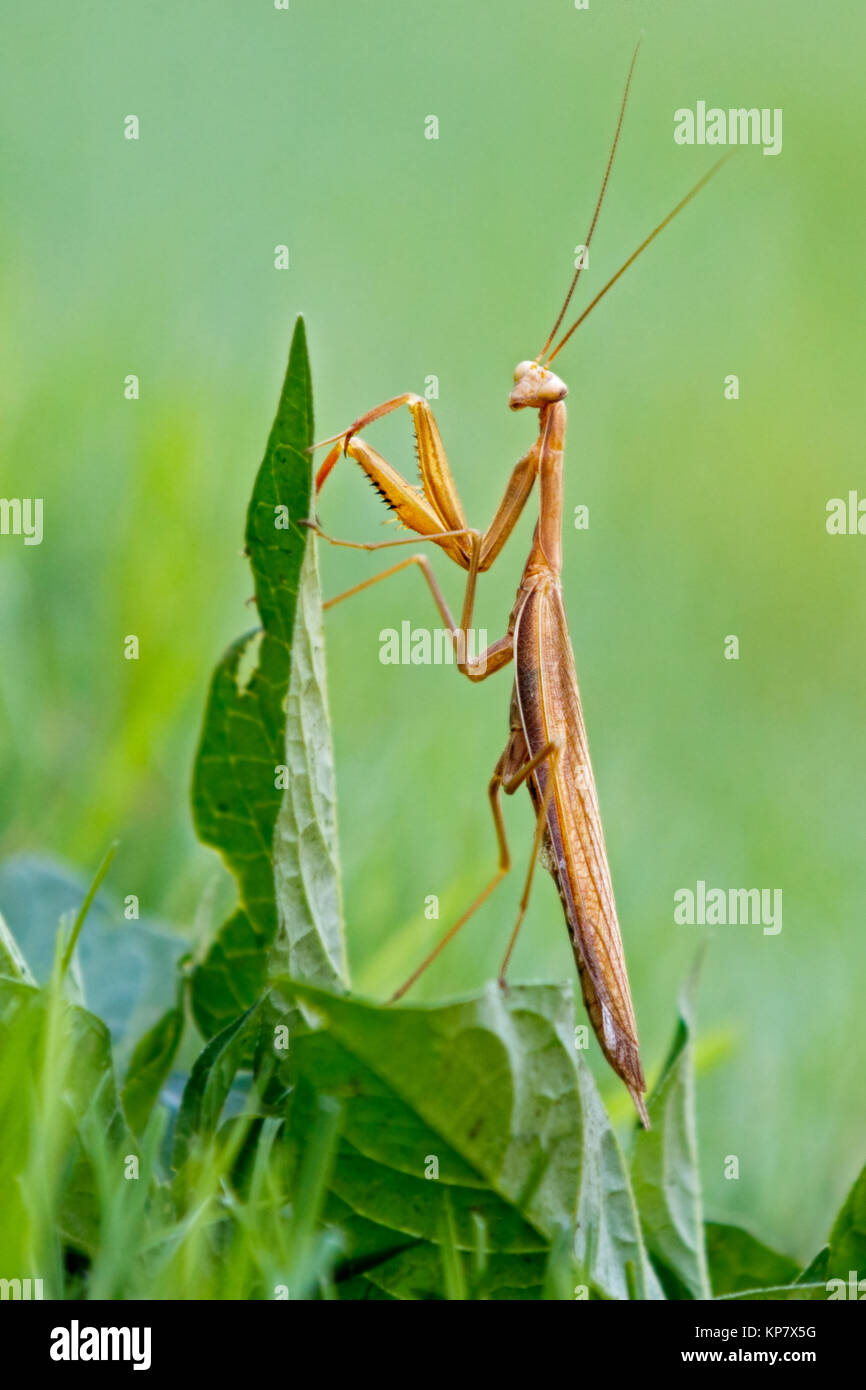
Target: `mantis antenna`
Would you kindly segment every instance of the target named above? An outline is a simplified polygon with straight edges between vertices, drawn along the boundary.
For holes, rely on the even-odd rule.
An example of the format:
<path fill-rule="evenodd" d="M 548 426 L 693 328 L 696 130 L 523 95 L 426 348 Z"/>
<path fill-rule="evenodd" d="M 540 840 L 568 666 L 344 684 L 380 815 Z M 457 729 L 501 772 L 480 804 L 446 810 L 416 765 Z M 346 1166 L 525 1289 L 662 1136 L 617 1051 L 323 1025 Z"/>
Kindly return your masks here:
<path fill-rule="evenodd" d="M 697 194 L 719 170 L 735 151 L 730 151 L 718 161 L 711 168 L 659 224 L 650 233 L 596 295 L 563 336 L 548 358 L 545 365 L 549 365 L 572 335 L 597 304 L 655 238 Z"/>
<path fill-rule="evenodd" d="M 633 54 L 620 107 L 617 123 L 600 190 L 589 230 L 584 245 L 584 250 L 588 251 L 600 213 L 618 144 L 622 127 L 640 44 L 639 39 Z M 581 255 L 565 299 L 554 324 L 537 360 L 544 356 L 556 335 L 567 310 L 585 263 L 585 257 Z"/>

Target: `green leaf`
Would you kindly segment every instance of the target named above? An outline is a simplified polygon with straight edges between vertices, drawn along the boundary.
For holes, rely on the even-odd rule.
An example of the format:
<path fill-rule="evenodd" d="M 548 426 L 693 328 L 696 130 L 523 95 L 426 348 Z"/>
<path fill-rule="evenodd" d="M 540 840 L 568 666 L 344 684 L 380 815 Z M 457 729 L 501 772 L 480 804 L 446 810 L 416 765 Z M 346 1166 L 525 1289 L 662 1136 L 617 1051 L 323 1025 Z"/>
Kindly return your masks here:
<path fill-rule="evenodd" d="M 830 1251 L 829 1246 L 825 1246 L 818 1252 L 800 1274 L 795 1282 L 801 1284 L 826 1281 Z"/>
<path fill-rule="evenodd" d="M 568 1232 L 581 1281 L 606 1298 L 663 1297 L 646 1255 L 623 1159 L 583 1058 L 574 1047 L 574 1001 L 570 986 L 514 987 L 506 997 L 494 984 L 474 999 L 438 1007 L 384 1008 L 282 979 L 275 982 L 286 997 L 295 997 L 315 1026 L 292 1040 L 289 1066 L 295 1087 L 289 1119 L 291 1142 L 302 1142 L 316 1096 L 332 1095 L 343 1103 L 344 1113 L 327 1214 L 344 1232 L 350 1245 L 338 1292 L 360 1298 L 358 1279 L 398 1299 L 444 1295 L 446 1288 L 482 1288 L 485 1296 L 540 1296 L 551 1248 Z M 448 1255 L 452 1245 L 460 1257 L 461 1272 Z"/>
<path fill-rule="evenodd" d="M 274 841 L 274 871 L 279 920 L 279 928 L 268 969 L 272 977 L 282 974 L 328 988 L 338 988 L 348 977 L 343 926 L 337 844 L 335 776 L 326 685 L 322 609 L 316 546 L 311 539 L 303 561 L 294 634 L 286 726 L 286 762 L 290 775 L 277 820 Z"/>
<path fill-rule="evenodd" d="M 719 1301 L 824 1301 L 827 1296 L 824 1284 L 810 1285 L 796 1283 L 787 1285 L 764 1287 L 721 1296 Z"/>
<path fill-rule="evenodd" d="M 86 1010 L 69 1003 L 63 995 L 15 980 L 0 977 L 0 1047 L 6 1064 L 0 1077 L 0 1106 L 4 1141 L 0 1149 L 0 1191 L 17 1196 L 20 1183 L 30 1188 L 30 1202 L 44 1203 L 50 1196 L 54 1224 L 66 1241 L 87 1252 L 95 1251 L 100 1231 L 101 1207 L 99 1179 L 80 1139 L 85 1125 L 92 1121 L 109 1141 L 129 1151 L 132 1147 L 116 1097 L 109 1032 L 102 1021 Z M 15 1203 L 9 1203 L 3 1219 L 12 1222 Z"/>
<path fill-rule="evenodd" d="M 679 1018 L 671 1051 L 648 1105 L 652 1129 L 637 1132 L 632 1163 L 632 1181 L 648 1249 L 669 1297 L 703 1299 L 711 1298 L 705 1246 L 695 1124 L 692 1003 L 695 979 L 694 972 L 682 995 Z"/>
<path fill-rule="evenodd" d="M 825 1301 L 828 1296 L 826 1281 L 829 1247 L 824 1247 L 797 1277 L 792 1283 L 771 1284 L 764 1280 L 759 1285 L 729 1293 L 720 1293 L 721 1300 L 752 1301 Z"/>
<path fill-rule="evenodd" d="M 287 719 L 293 639 L 310 658 L 317 679 L 321 670 L 320 657 L 310 653 L 317 634 L 294 633 L 305 551 L 313 549 L 308 529 L 296 524 L 310 514 L 313 426 L 311 384 L 303 320 L 297 319 L 276 417 L 253 489 L 247 517 L 246 544 L 254 576 L 256 601 L 262 626 L 232 644 L 212 678 L 193 778 L 193 814 L 199 838 L 219 851 L 238 882 L 239 905 L 222 927 L 193 977 L 192 999 L 196 1020 L 208 1038 L 249 1008 L 266 983 L 268 952 L 282 920 L 292 942 L 307 940 L 306 956 L 317 954 L 309 942 L 316 940 L 321 962 L 343 960 L 339 919 L 314 910 L 315 895 L 304 877 L 305 893 L 288 891 L 289 872 L 282 874 L 279 903 L 274 881 L 273 840 L 279 816 L 281 845 L 295 843 L 297 855 L 306 855 L 318 833 L 293 829 L 288 811 L 281 813 L 284 796 L 277 770 L 287 764 L 298 774 L 299 734 L 290 730 L 290 751 L 286 753 Z M 290 787 L 285 796 L 301 812 L 320 789 Z M 326 717 L 323 692 L 313 692 L 313 720 Z M 304 566 L 305 583 L 315 585 L 315 557 Z M 295 709 L 303 705 L 304 689 L 293 685 Z"/>
<path fill-rule="evenodd" d="M 169 1009 L 140 1040 L 132 1053 L 122 1091 L 122 1104 L 130 1127 L 138 1136 L 143 1133 L 153 1106 L 169 1073 L 183 1035 L 184 1015 L 182 1008 Z"/>
<path fill-rule="evenodd" d="M 119 1115 L 114 1088 L 109 1033 L 103 1022 L 90 1012 L 61 999 L 50 1000 L 48 991 L 21 981 L 0 977 L 0 1025 L 7 1032 L 10 1051 L 16 1045 L 16 1029 L 28 1030 L 36 1022 L 45 1034 L 49 1027 L 53 1029 L 50 1038 L 43 1037 L 36 1043 L 37 1035 L 30 1030 L 27 1034 L 32 1043 L 30 1055 L 22 1051 L 17 1061 L 26 1061 L 28 1072 L 34 1072 L 37 1067 L 51 1063 L 57 1071 L 49 1080 L 62 1086 L 62 1098 L 71 1113 L 80 1113 L 96 1103 L 103 1118 L 114 1122 Z"/>
<path fill-rule="evenodd" d="M 855 1272 L 857 1280 L 866 1279 L 866 1167 L 864 1167 L 855 1181 L 835 1221 L 829 1240 L 829 1251 L 826 1267 L 826 1279 L 849 1281 L 851 1273 Z"/>
<path fill-rule="evenodd" d="M 116 840 L 110 846 L 104 855 L 81 903 L 71 922 L 68 933 L 65 937 L 61 959 L 59 963 L 61 975 L 66 975 L 72 963 L 80 936 L 89 912 L 116 855 L 117 845 Z"/>
<path fill-rule="evenodd" d="M 0 974 L 32 986 L 36 983 L 23 954 L 5 920 L 0 913 Z"/>
<path fill-rule="evenodd" d="M 173 1163 L 179 1169 L 187 1158 L 197 1140 L 207 1140 L 215 1133 L 227 1098 L 236 1074 L 257 1043 L 261 1027 L 262 1003 L 257 1003 L 230 1024 L 207 1044 L 195 1063 L 183 1094 L 174 1132 Z"/>
<path fill-rule="evenodd" d="M 143 915 L 139 920 L 127 921 L 112 894 L 102 887 L 92 903 L 72 960 L 79 965 L 86 1007 L 105 1022 L 121 1054 L 174 1003 L 178 962 L 188 948 L 187 942 L 154 919 Z M 51 976 L 57 923 L 61 918 L 78 913 L 87 891 L 87 883 L 75 870 L 44 855 L 18 854 L 0 862 L 0 908 L 9 923 L 36 979 L 44 984 Z"/>
<path fill-rule="evenodd" d="M 416 1242 L 409 1249 L 373 1266 L 365 1276 L 366 1282 L 391 1297 L 402 1300 L 434 1300 L 443 1298 L 444 1274 L 442 1248 L 431 1243 Z M 462 1295 L 473 1299 L 510 1300 L 538 1299 L 545 1272 L 545 1261 L 543 1255 L 494 1255 L 489 1258 L 484 1268 L 473 1277 L 469 1259 L 458 1250 L 454 1253 L 464 1271 L 463 1277 L 468 1280 L 469 1292 Z"/>
<path fill-rule="evenodd" d="M 707 1256 L 713 1293 L 717 1296 L 768 1286 L 787 1285 L 796 1280 L 800 1266 L 789 1257 L 773 1251 L 743 1228 L 734 1225 L 708 1222 L 705 1227 Z"/>

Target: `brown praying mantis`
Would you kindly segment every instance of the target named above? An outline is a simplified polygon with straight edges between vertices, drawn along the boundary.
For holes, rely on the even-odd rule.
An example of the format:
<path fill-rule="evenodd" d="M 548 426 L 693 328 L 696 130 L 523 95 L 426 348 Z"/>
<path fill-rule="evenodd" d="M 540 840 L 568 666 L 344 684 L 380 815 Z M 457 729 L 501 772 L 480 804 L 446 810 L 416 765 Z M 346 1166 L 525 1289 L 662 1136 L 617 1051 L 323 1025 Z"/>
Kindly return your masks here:
<path fill-rule="evenodd" d="M 316 521 L 307 522 L 329 543 L 367 550 L 414 543 L 417 535 L 436 544 L 468 574 L 460 622 L 457 626 L 425 554 L 415 554 L 330 600 L 325 609 L 412 565 L 419 565 L 454 644 L 458 669 L 471 681 L 481 681 L 513 661 L 515 666 L 508 741 L 488 787 L 498 847 L 498 868 L 488 884 L 394 995 L 400 999 L 489 896 L 511 867 L 500 799 L 527 784 L 536 815 L 534 840 L 518 912 L 498 978 L 502 984 L 526 910 L 536 863 L 540 858 L 555 880 L 563 908 L 586 1007 L 604 1056 L 629 1090 L 643 1125 L 649 1126 L 638 1037 L 561 586 L 562 552 L 563 474 L 567 387 L 549 366 L 586 317 L 634 261 L 710 179 L 724 161 L 720 160 L 651 232 L 553 347 L 586 259 L 579 255 L 568 292 L 542 352 L 516 366 L 509 401 L 511 410 L 537 409 L 540 427 L 534 444 L 515 466 L 492 521 L 484 533 L 469 527 L 428 401 L 410 392 L 394 397 L 359 417 L 349 428 L 321 443 L 333 445 L 315 479 L 317 494 L 342 454 L 356 461 L 412 537 L 377 543 L 339 541 L 323 532 Z M 478 574 L 489 569 L 507 542 L 537 480 L 539 485 L 538 521 L 505 635 L 476 657 L 467 656 L 466 637 L 472 622 Z M 414 487 L 359 436 L 359 430 L 404 405 L 409 409 L 416 440 L 422 487 Z M 584 248 L 592 241 L 619 141 L 638 50 L 634 50 L 604 175 Z"/>

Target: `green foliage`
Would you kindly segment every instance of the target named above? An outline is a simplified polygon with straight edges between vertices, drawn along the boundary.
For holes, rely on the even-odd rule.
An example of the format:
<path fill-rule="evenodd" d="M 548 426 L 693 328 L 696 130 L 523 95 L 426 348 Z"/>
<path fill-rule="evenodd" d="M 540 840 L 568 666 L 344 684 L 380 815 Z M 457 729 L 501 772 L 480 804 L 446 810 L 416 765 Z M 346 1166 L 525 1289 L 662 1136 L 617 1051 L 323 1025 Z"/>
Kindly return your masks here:
<path fill-rule="evenodd" d="M 131 1057 L 122 1089 L 122 1098 L 124 1110 L 131 1127 L 136 1134 L 140 1134 L 145 1128 L 152 1109 L 167 1078 L 178 1051 L 183 1033 L 184 1023 L 183 1008 L 177 1007 L 168 1010 L 137 1043 Z"/>
<path fill-rule="evenodd" d="M 3 917 L 0 914 L 0 972 L 8 978 L 30 984 L 36 984 L 34 979 L 21 949 Z"/>
<path fill-rule="evenodd" d="M 279 927 L 269 962 L 270 975 L 283 974 L 331 987 L 348 980 L 342 916 L 336 825 L 336 791 L 326 688 L 321 598 L 314 542 L 307 545 L 301 571 L 287 704 L 285 759 L 289 777 L 276 822 L 273 846 L 273 868 Z"/>
<path fill-rule="evenodd" d="M 86 1125 L 95 1125 L 106 1143 L 120 1143 L 127 1134 L 115 1091 L 109 1034 L 102 1020 L 68 1002 L 57 973 L 44 989 L 10 978 L 0 977 L 0 1043 L 4 1064 L 0 1078 L 0 1123 L 4 1139 L 0 1151 L 0 1181 L 7 1196 L 0 1236 L 0 1255 L 4 1268 L 25 1268 L 32 1249 L 48 1269 L 60 1267 L 64 1243 L 81 1252 L 93 1252 L 97 1248 L 101 1214 L 96 1176 L 85 1138 Z"/>
<path fill-rule="evenodd" d="M 281 839 L 298 833 L 284 802 L 277 771 L 286 763 L 286 710 L 289 693 L 292 639 L 308 531 L 297 524 L 309 515 L 313 426 L 311 386 L 303 320 L 298 318 L 278 407 L 247 513 L 246 546 L 252 568 L 261 627 L 239 639 L 226 652 L 212 678 L 193 778 L 193 814 L 200 839 L 219 850 L 237 879 L 240 905 L 223 925 L 194 975 L 192 996 L 196 1021 L 206 1036 L 212 1036 L 255 1001 L 265 982 L 268 950 L 276 935 L 280 915 L 271 844 L 279 817 Z M 296 686 L 291 697 L 296 710 L 301 697 Z"/>
<path fill-rule="evenodd" d="M 838 1216 L 831 1233 L 826 1263 L 827 1277 L 847 1279 L 851 1270 L 858 1271 L 860 1279 L 866 1277 L 866 1206 L 866 1168 L 864 1168 L 856 1180 Z"/>
<path fill-rule="evenodd" d="M 174 1166 L 180 1168 L 186 1159 L 193 1140 L 200 1144 L 214 1135 L 227 1098 L 236 1075 L 257 1037 L 262 1005 L 257 1003 L 231 1023 L 207 1044 L 195 1063 L 185 1089 L 174 1132 Z"/>
<path fill-rule="evenodd" d="M 695 1125 L 693 1037 L 693 996 L 696 980 L 694 973 L 681 1001 L 679 1018 L 672 1047 L 648 1106 L 652 1129 L 637 1134 L 632 1167 L 632 1177 L 646 1233 L 648 1247 L 669 1296 L 702 1299 L 711 1296 L 705 1248 Z"/>
<path fill-rule="evenodd" d="M 505 997 L 494 984 L 477 998 L 446 1006 L 387 1008 L 281 980 L 283 992 L 297 995 L 316 1027 L 293 1041 L 288 1071 L 297 1090 L 290 1117 L 295 1142 L 303 1132 L 308 1098 L 330 1094 L 344 1106 L 343 1129 L 331 1184 L 331 1214 L 350 1233 L 349 1270 L 363 1269 L 348 1287 L 355 1297 L 360 1279 L 398 1298 L 443 1297 L 450 1276 L 486 1297 L 539 1297 L 556 1243 L 564 1231 L 569 1237 L 574 1284 L 586 1284 L 597 1297 L 628 1298 L 630 1280 L 638 1298 L 663 1296 L 646 1257 L 624 1160 L 583 1058 L 576 1049 L 573 991 L 554 986 L 516 987 Z"/>
<path fill-rule="evenodd" d="M 76 945 L 73 965 L 85 1005 L 108 1026 L 116 1052 L 122 1062 L 136 1037 L 151 1028 L 175 1000 L 177 964 L 187 948 L 181 937 L 147 915 L 127 922 L 111 894 L 104 887 L 97 891 L 88 909 L 86 925 Z M 62 917 L 72 922 L 84 904 L 89 888 L 80 875 L 46 856 L 22 853 L 0 863 L 0 908 L 34 978 L 44 984 L 49 980 L 53 964 L 56 926 Z M 0 941 L 0 968 L 7 972 Z"/>
<path fill-rule="evenodd" d="M 786 1256 L 776 1253 L 743 1228 L 723 1223 L 708 1222 L 705 1228 L 707 1256 L 712 1287 L 716 1296 L 742 1292 L 749 1289 L 790 1284 L 798 1277 L 799 1268 L 796 1262 Z"/>

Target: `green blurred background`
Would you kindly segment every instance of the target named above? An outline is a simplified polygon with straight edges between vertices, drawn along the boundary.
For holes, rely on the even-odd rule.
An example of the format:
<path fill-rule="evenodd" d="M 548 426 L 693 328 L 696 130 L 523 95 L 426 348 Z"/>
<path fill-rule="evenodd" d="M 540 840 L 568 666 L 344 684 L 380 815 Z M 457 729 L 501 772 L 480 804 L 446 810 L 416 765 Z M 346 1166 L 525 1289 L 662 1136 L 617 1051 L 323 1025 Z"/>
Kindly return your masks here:
<path fill-rule="evenodd" d="M 676 996 L 705 931 L 673 924 L 673 892 L 703 879 L 713 886 L 782 888 L 785 926 L 777 937 L 745 925 L 714 930 L 700 991 L 699 1123 L 707 1206 L 712 1216 L 742 1218 L 795 1255 L 809 1256 L 863 1159 L 864 829 L 866 538 L 826 535 L 825 502 L 862 485 L 863 6 L 853 3 L 592 0 L 587 12 L 564 0 L 502 0 L 496 5 L 292 1 L 287 13 L 265 0 L 56 5 L 36 0 L 7 18 L 0 100 L 3 181 L 0 494 L 45 497 L 42 547 L 0 537 L 1 851 L 45 850 L 90 872 L 112 836 L 122 840 L 110 884 L 187 932 L 219 864 L 191 836 L 187 785 L 209 673 L 224 645 L 252 621 L 249 571 L 240 554 L 245 504 L 270 424 L 295 314 L 307 316 L 319 436 L 335 432 L 372 404 L 439 376 L 437 416 L 470 519 L 485 525 L 535 420 L 505 408 L 514 362 L 539 350 L 587 228 L 632 47 L 646 29 L 619 158 L 581 293 L 587 297 L 710 164 L 714 151 L 673 144 L 673 110 L 696 103 L 784 108 L 784 150 L 776 159 L 743 150 L 614 291 L 557 361 L 571 388 L 565 507 L 590 506 L 590 530 L 566 529 L 564 585 L 646 1063 L 652 1080 L 673 1030 Z M 473 688 L 448 669 L 380 665 L 379 630 L 434 622 L 428 594 L 412 570 L 328 615 L 328 651 L 350 956 L 358 989 L 389 992 L 487 878 L 495 859 L 485 785 L 506 738 L 510 675 Z M 518 870 L 415 991 L 419 999 L 473 989 L 494 974 L 511 926 L 533 819 L 522 795 L 505 807 Z M 541 874 L 513 966 L 514 980 L 565 978 L 572 965 L 554 885 Z M 321 500 L 322 523 L 341 537 L 383 539 L 381 506 L 359 472 L 340 466 Z M 481 590 L 478 625 L 502 633 L 531 531 L 533 506 Z M 320 555 L 327 594 L 373 573 L 383 558 L 327 548 Z M 367 436 L 411 476 L 415 468 L 406 417 L 379 423 Z M 593 1051 L 604 1093 L 625 1123 L 628 1099 Z M 455 604 L 461 576 L 437 553 L 434 564 Z M 140 636 L 141 660 L 123 660 L 125 634 Z M 740 401 L 724 400 L 724 376 L 740 374 Z M 739 635 L 740 661 L 723 660 L 724 636 Z M 126 374 L 140 375 L 141 400 L 124 400 Z M 273 269 L 275 244 L 290 246 L 290 270 Z M 426 895 L 440 895 L 440 921 L 424 920 Z M 123 139 L 123 118 L 140 118 L 140 141 Z M 724 1180 L 725 1156 L 739 1156 L 740 1180 Z M 440 118 L 439 141 L 423 138 L 428 114 Z"/>

